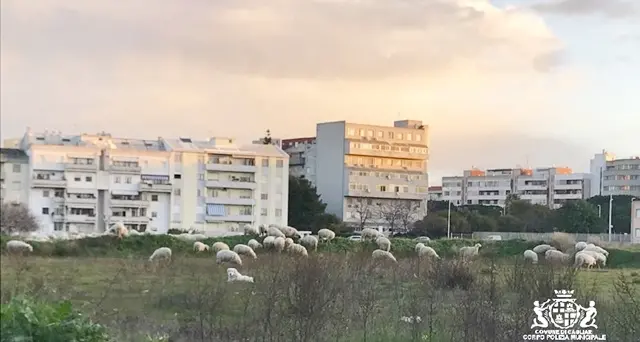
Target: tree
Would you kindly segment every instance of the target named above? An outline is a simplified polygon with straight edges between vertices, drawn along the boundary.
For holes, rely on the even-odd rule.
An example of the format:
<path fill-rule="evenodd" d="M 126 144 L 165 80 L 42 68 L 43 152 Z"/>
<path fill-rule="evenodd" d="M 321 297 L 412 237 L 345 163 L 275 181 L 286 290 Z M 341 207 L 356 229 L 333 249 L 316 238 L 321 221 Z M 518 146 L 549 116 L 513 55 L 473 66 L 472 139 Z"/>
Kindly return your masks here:
<path fill-rule="evenodd" d="M 399 213 L 399 221 L 402 232 L 408 232 L 419 218 L 418 219 L 418 215 L 420 210 L 420 202 L 416 201 L 404 201 L 401 206 L 401 209 Z"/>
<path fill-rule="evenodd" d="M 497 223 L 497 231 L 502 232 L 522 232 L 524 225 L 522 221 L 518 217 L 511 215 L 503 215 L 498 218 Z"/>
<path fill-rule="evenodd" d="M 399 200 L 389 200 L 379 205 L 378 212 L 381 218 L 387 223 L 388 227 L 391 232 L 395 231 L 396 226 L 399 224 L 402 208 L 402 202 Z"/>
<path fill-rule="evenodd" d="M 321 197 L 317 193 L 316 189 L 307 179 L 289 176 L 289 192 L 288 197 L 289 201 L 288 220 L 288 224 L 301 230 L 311 230 L 313 233 L 322 228 L 326 228 L 330 225 L 340 223 L 340 220 L 334 215 L 325 213 L 326 204 L 321 201 Z"/>
<path fill-rule="evenodd" d="M 441 211 L 448 211 L 449 202 L 447 201 L 428 201 L 427 204 L 427 212 L 429 213 L 433 213 Z M 455 211 L 458 209 L 457 208 L 452 202 L 451 207 L 451 211 Z"/>
<path fill-rule="evenodd" d="M 555 224 L 559 231 L 571 233 L 601 233 L 605 231 L 606 225 L 603 225 L 603 220 L 598 217 L 598 212 L 595 206 L 583 200 L 579 200 L 575 201 L 568 201 L 560 208 L 554 211 Z"/>
<path fill-rule="evenodd" d="M 617 233 L 630 233 L 631 219 L 631 200 L 634 196 L 624 195 L 613 196 L 612 215 L 612 219 L 613 231 Z M 596 209 L 596 213 L 598 210 L 598 205 L 600 205 L 603 230 L 608 231 L 607 224 L 608 226 L 609 208 L 609 196 L 595 196 L 588 199 L 587 202 L 591 203 Z"/>
<path fill-rule="evenodd" d="M 447 219 L 439 215 L 431 214 L 426 216 L 421 220 L 416 222 L 412 231 L 415 235 L 429 236 L 431 238 L 439 238 L 447 236 Z"/>
<path fill-rule="evenodd" d="M 1 204 L 0 227 L 0 233 L 7 234 L 18 232 L 32 232 L 37 230 L 39 226 L 36 218 L 25 205 L 18 203 L 8 203 L 6 202 Z"/>
<path fill-rule="evenodd" d="M 467 220 L 469 224 L 469 227 L 472 232 L 477 231 L 496 231 L 498 226 L 496 221 L 497 219 L 492 216 L 494 215 L 488 216 L 474 211 L 467 215 Z"/>
<path fill-rule="evenodd" d="M 361 198 L 363 197 L 356 197 L 354 203 L 354 207 L 356 215 L 357 223 L 357 227 L 359 231 L 365 228 L 368 222 L 380 214 L 379 208 L 378 208 L 373 204 L 371 199 Z"/>

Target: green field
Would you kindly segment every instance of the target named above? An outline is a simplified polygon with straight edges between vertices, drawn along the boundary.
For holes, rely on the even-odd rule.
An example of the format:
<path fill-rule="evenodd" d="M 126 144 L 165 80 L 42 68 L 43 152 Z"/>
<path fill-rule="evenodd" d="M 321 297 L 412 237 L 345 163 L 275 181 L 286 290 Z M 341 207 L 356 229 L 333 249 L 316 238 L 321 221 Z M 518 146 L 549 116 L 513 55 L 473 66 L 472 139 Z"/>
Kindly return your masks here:
<path fill-rule="evenodd" d="M 459 244 L 472 245 L 474 241 L 434 241 L 434 247 L 445 259 L 440 261 L 421 261 L 412 255 L 413 241 L 394 240 L 392 249 L 400 257 L 397 266 L 370 261 L 370 244 L 338 240 L 303 259 L 261 251 L 257 260 L 244 259 L 240 272 L 255 277 L 255 284 L 226 283 L 226 266 L 216 265 L 213 253 L 195 255 L 187 243 L 164 237 L 134 237 L 119 241 L 108 236 L 85 241 L 60 241 L 55 244 L 34 244 L 36 256 L 20 258 L 3 255 L 1 267 L 2 303 L 22 294 L 47 302 L 69 299 L 81 312 L 107 327 L 114 341 L 151 341 L 147 335 L 171 337 L 171 341 L 465 341 L 515 342 L 529 330 L 532 301 L 549 297 L 553 289 L 575 288 L 580 302 L 597 301 L 599 323 L 610 337 L 610 341 L 637 341 L 640 313 L 640 270 L 636 251 L 610 250 L 612 269 L 574 272 L 571 268 L 523 264 L 520 255 L 529 243 L 508 241 L 486 244 L 481 257 L 469 264 L 462 264 L 450 252 Z M 173 263 L 165 267 L 151 265 L 145 259 L 158 246 L 171 243 L 174 251 Z M 423 320 L 415 325 L 400 321 L 401 316 L 420 316 Z"/>

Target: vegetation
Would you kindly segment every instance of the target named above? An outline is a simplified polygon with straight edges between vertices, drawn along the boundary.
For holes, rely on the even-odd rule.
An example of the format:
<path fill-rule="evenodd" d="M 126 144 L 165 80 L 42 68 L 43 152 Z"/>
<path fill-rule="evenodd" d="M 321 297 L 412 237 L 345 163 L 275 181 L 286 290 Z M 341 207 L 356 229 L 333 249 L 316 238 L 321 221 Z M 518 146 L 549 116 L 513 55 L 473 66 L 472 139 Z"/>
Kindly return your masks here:
<path fill-rule="evenodd" d="M 289 196 L 288 201 L 289 205 L 288 212 L 288 224 L 300 230 L 307 230 L 317 234 L 318 229 L 328 228 L 339 234 L 348 230 L 345 225 L 341 223 L 340 219 L 334 215 L 325 212 L 326 204 L 321 201 L 320 195 L 318 195 L 316 189 L 307 179 L 298 177 L 289 176 Z"/>
<path fill-rule="evenodd" d="M 15 232 L 31 232 L 37 230 L 39 226 L 35 217 L 25 205 L 18 203 L 13 203 L 3 202 L 0 209 L 1 214 L 0 217 L 0 234 L 9 234 Z"/>

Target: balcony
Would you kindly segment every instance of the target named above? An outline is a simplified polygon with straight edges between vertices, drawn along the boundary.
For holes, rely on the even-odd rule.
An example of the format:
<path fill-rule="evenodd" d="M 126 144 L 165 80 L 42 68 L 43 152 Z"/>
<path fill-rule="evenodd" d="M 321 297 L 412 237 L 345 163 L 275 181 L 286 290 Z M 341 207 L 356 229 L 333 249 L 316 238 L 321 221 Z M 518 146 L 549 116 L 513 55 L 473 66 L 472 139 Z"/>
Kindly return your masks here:
<path fill-rule="evenodd" d="M 213 204 L 237 205 L 245 205 L 250 206 L 255 205 L 255 200 L 252 198 L 245 198 L 231 197 L 220 196 L 216 197 L 206 197 L 206 203 Z"/>
<path fill-rule="evenodd" d="M 575 200 L 582 199 L 583 196 L 582 193 L 568 194 L 562 194 L 554 193 L 553 198 L 557 200 Z"/>
<path fill-rule="evenodd" d="M 150 205 L 148 201 L 142 200 L 135 200 L 115 199 L 111 199 L 109 204 L 113 207 L 147 207 Z"/>
<path fill-rule="evenodd" d="M 33 178 L 32 181 L 32 187 L 37 188 L 65 188 L 67 183 L 65 179 L 49 179 Z"/>
<path fill-rule="evenodd" d="M 138 165 L 109 165 L 109 171 L 113 173 L 138 174 L 141 173 L 141 167 Z"/>
<path fill-rule="evenodd" d="M 112 216 L 111 218 L 111 222 L 114 222 L 121 221 L 126 224 L 148 224 L 149 222 L 149 217 L 145 216 Z"/>
<path fill-rule="evenodd" d="M 395 199 L 418 200 L 425 200 L 429 197 L 427 193 L 421 193 L 389 192 L 385 192 L 374 190 L 369 191 L 357 190 L 348 190 L 347 196 L 356 197 L 376 198 L 387 199 Z"/>
<path fill-rule="evenodd" d="M 579 184 L 554 184 L 554 189 L 557 190 L 582 190 L 583 186 L 582 183 L 577 183 Z"/>
<path fill-rule="evenodd" d="M 253 215 L 237 215 L 217 216 L 212 216 L 208 215 L 204 217 L 207 222 L 252 222 L 253 218 Z"/>
<path fill-rule="evenodd" d="M 77 215 L 69 214 L 67 215 L 66 216 L 66 222 L 75 223 L 95 223 L 96 221 L 96 216 L 81 215 Z"/>
<path fill-rule="evenodd" d="M 64 166 L 65 171 L 82 171 L 97 172 L 98 168 L 96 164 L 89 164 L 69 163 L 65 163 Z"/>
<path fill-rule="evenodd" d="M 97 204 L 97 198 L 87 198 L 71 197 L 67 197 L 65 200 L 66 204 L 69 205 L 73 206 L 73 204 L 74 204 L 83 205 L 81 204 L 93 205 Z"/>
<path fill-rule="evenodd" d="M 52 220 L 55 222 L 64 222 L 65 218 L 66 217 L 62 214 L 55 214 L 52 216 Z"/>
<path fill-rule="evenodd" d="M 206 187 L 211 188 L 219 188 L 242 189 L 255 189 L 257 184 L 253 181 L 249 182 L 243 181 L 219 180 L 206 180 Z"/>
<path fill-rule="evenodd" d="M 171 193 L 172 191 L 172 184 L 168 183 L 164 184 L 159 184 L 153 183 L 149 184 L 142 182 L 140 184 L 139 182 L 139 187 L 138 191 L 143 192 L 152 192 L 167 193 Z"/>
<path fill-rule="evenodd" d="M 258 170 L 255 165 L 234 164 L 212 163 L 206 163 L 206 171 L 214 171 L 237 172 L 254 173 Z"/>
<path fill-rule="evenodd" d="M 424 160 L 428 158 L 428 153 L 409 152 L 405 151 L 399 151 L 376 149 L 368 149 L 362 148 L 352 147 L 349 140 L 345 140 L 345 154 L 352 155 L 356 155 L 376 157 L 382 157 L 399 158 L 417 160 Z M 361 143 L 377 144 L 375 141 L 362 141 Z M 385 142 L 382 146 L 388 146 Z M 399 147 L 405 148 L 408 146 L 400 146 Z M 426 146 L 421 146 L 421 148 L 426 148 Z"/>

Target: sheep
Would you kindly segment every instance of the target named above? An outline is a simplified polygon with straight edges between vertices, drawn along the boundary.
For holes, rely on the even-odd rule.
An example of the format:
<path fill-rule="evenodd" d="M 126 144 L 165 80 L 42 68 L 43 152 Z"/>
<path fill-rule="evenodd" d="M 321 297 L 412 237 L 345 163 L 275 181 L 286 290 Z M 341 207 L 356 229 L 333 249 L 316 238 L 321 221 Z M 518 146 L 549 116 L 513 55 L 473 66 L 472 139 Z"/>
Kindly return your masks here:
<path fill-rule="evenodd" d="M 196 240 L 203 240 L 207 239 L 207 236 L 203 234 L 191 234 L 192 238 Z"/>
<path fill-rule="evenodd" d="M 278 237 L 282 237 L 283 239 L 286 237 L 284 233 L 277 228 L 271 226 L 267 228 L 267 235 L 269 236 Z"/>
<path fill-rule="evenodd" d="M 291 238 L 296 237 L 300 237 L 300 234 L 296 228 L 288 226 L 284 226 L 286 227 L 279 227 L 279 230 L 287 237 Z"/>
<path fill-rule="evenodd" d="M 274 239 L 273 246 L 277 252 L 282 252 L 284 249 L 286 245 L 286 241 L 284 237 L 277 237 Z"/>
<path fill-rule="evenodd" d="M 263 243 L 264 248 L 268 249 L 273 247 L 275 239 L 276 238 L 272 236 L 268 236 L 264 238 Z"/>
<path fill-rule="evenodd" d="M 576 251 L 580 251 L 587 247 L 587 243 L 585 242 L 580 241 L 575 244 L 575 249 Z"/>
<path fill-rule="evenodd" d="M 362 228 L 361 236 L 363 240 L 371 239 L 374 240 L 383 235 L 378 230 L 369 228 L 364 228 L 363 230 Z"/>
<path fill-rule="evenodd" d="M 478 255 L 479 251 L 479 248 L 483 247 L 482 246 L 482 245 L 478 243 L 471 247 L 467 246 L 459 248 L 460 255 L 461 255 L 463 259 L 467 260 Z"/>
<path fill-rule="evenodd" d="M 288 237 L 286 238 L 285 239 L 285 249 L 294 243 L 293 239 L 292 239 Z"/>
<path fill-rule="evenodd" d="M 318 243 L 318 238 L 315 238 L 317 237 L 311 235 L 307 235 L 300 239 L 299 243 L 304 246 L 308 248 L 313 248 L 314 251 L 317 251 Z"/>
<path fill-rule="evenodd" d="M 523 254 L 524 255 L 524 259 L 531 262 L 531 263 L 536 264 L 538 263 L 538 254 L 536 253 L 532 250 L 525 250 Z"/>
<path fill-rule="evenodd" d="M 176 238 L 182 241 L 189 242 L 193 242 L 197 241 L 196 235 L 195 237 L 194 235 L 187 233 L 183 233 L 176 235 L 172 235 Z"/>
<path fill-rule="evenodd" d="M 550 263 L 555 264 L 561 264 L 565 263 L 570 259 L 570 255 L 564 253 L 560 251 L 554 249 L 550 249 L 545 252 L 545 260 Z"/>
<path fill-rule="evenodd" d="M 424 247 L 426 246 L 422 243 L 417 243 L 414 249 L 417 253 L 422 247 Z"/>
<path fill-rule="evenodd" d="M 533 252 L 540 254 L 545 254 L 546 252 L 547 251 L 551 249 L 551 250 L 555 250 L 555 247 L 553 247 L 547 244 L 542 244 L 537 246 L 536 245 L 533 249 L 532 248 Z"/>
<path fill-rule="evenodd" d="M 141 235 L 143 234 L 134 229 L 130 229 L 132 230 L 129 230 L 128 235 L 131 236 L 136 236 Z M 82 234 L 78 234 L 78 238 L 80 238 L 80 235 Z"/>
<path fill-rule="evenodd" d="M 6 243 L 6 247 L 7 251 L 13 254 L 20 254 L 29 252 L 33 252 L 33 247 L 29 244 L 23 241 L 17 240 L 11 240 Z"/>
<path fill-rule="evenodd" d="M 602 253 L 591 250 L 582 250 L 581 253 L 585 253 L 591 255 L 596 261 L 598 267 L 602 266 L 603 267 L 607 266 L 606 265 L 607 257 L 603 254 Z"/>
<path fill-rule="evenodd" d="M 109 231 L 111 231 L 115 232 L 119 239 L 121 239 L 128 235 L 128 231 L 121 220 L 110 227 Z"/>
<path fill-rule="evenodd" d="M 378 246 L 378 248 L 383 250 L 390 251 L 391 245 L 391 241 L 385 237 L 381 236 L 379 236 L 375 241 Z"/>
<path fill-rule="evenodd" d="M 225 249 L 227 250 L 221 250 L 216 253 L 216 263 L 219 264 L 225 262 L 237 264 L 237 265 L 242 266 L 242 260 L 239 255 L 235 252 L 231 250 Z"/>
<path fill-rule="evenodd" d="M 318 231 L 318 238 L 322 241 L 328 242 L 334 239 L 335 237 L 335 233 L 329 229 L 323 228 Z"/>
<path fill-rule="evenodd" d="M 194 250 L 198 252 L 209 251 L 210 247 L 207 245 L 199 241 L 195 241 L 193 247 L 194 245 Z"/>
<path fill-rule="evenodd" d="M 254 250 L 264 247 L 257 241 L 258 240 L 252 239 L 248 241 L 247 245 L 253 249 Z"/>
<path fill-rule="evenodd" d="M 249 224 L 245 224 L 244 229 L 244 234 L 247 235 L 258 235 L 260 234 L 260 230 L 257 228 Z"/>
<path fill-rule="evenodd" d="M 575 259 L 574 266 L 575 268 L 579 268 L 586 265 L 587 269 L 593 267 L 596 263 L 596 259 L 591 255 L 582 251 L 581 251 L 576 254 Z"/>
<path fill-rule="evenodd" d="M 234 246 L 233 251 L 240 255 L 244 255 L 252 257 L 253 259 L 257 259 L 257 256 L 253 249 L 249 246 L 244 244 L 238 244 Z"/>
<path fill-rule="evenodd" d="M 432 247 L 423 245 L 423 246 L 420 247 L 417 252 L 419 257 L 433 257 L 437 259 L 440 259 L 439 255 L 437 253 Z"/>
<path fill-rule="evenodd" d="M 379 249 L 377 249 L 372 252 L 372 258 L 375 259 L 386 259 L 395 263 L 397 263 L 397 261 L 393 254 L 388 251 L 383 250 Z"/>
<path fill-rule="evenodd" d="M 589 244 L 582 250 L 585 251 L 593 251 L 598 252 L 608 257 L 609 256 L 609 252 L 602 248 L 593 244 Z"/>
<path fill-rule="evenodd" d="M 228 282 L 248 282 L 252 283 L 254 282 L 254 278 L 252 277 L 240 274 L 238 270 L 234 268 L 228 268 L 227 271 L 228 278 Z"/>
<path fill-rule="evenodd" d="M 156 249 L 149 258 L 149 261 L 153 261 L 157 259 L 171 259 L 172 253 L 171 249 L 167 247 L 161 247 L 157 249 Z"/>
<path fill-rule="evenodd" d="M 230 250 L 229 246 L 225 243 L 219 241 L 212 244 L 211 249 L 213 249 L 213 251 L 217 253 L 218 252 L 224 250 Z"/>
<path fill-rule="evenodd" d="M 302 256 L 308 256 L 308 253 L 306 248 L 302 245 L 294 243 L 289 246 L 288 247 L 286 250 L 288 253 L 301 255 Z"/>
<path fill-rule="evenodd" d="M 263 224 L 262 224 L 258 227 L 259 229 L 259 236 L 262 236 L 267 234 L 267 226 Z"/>

